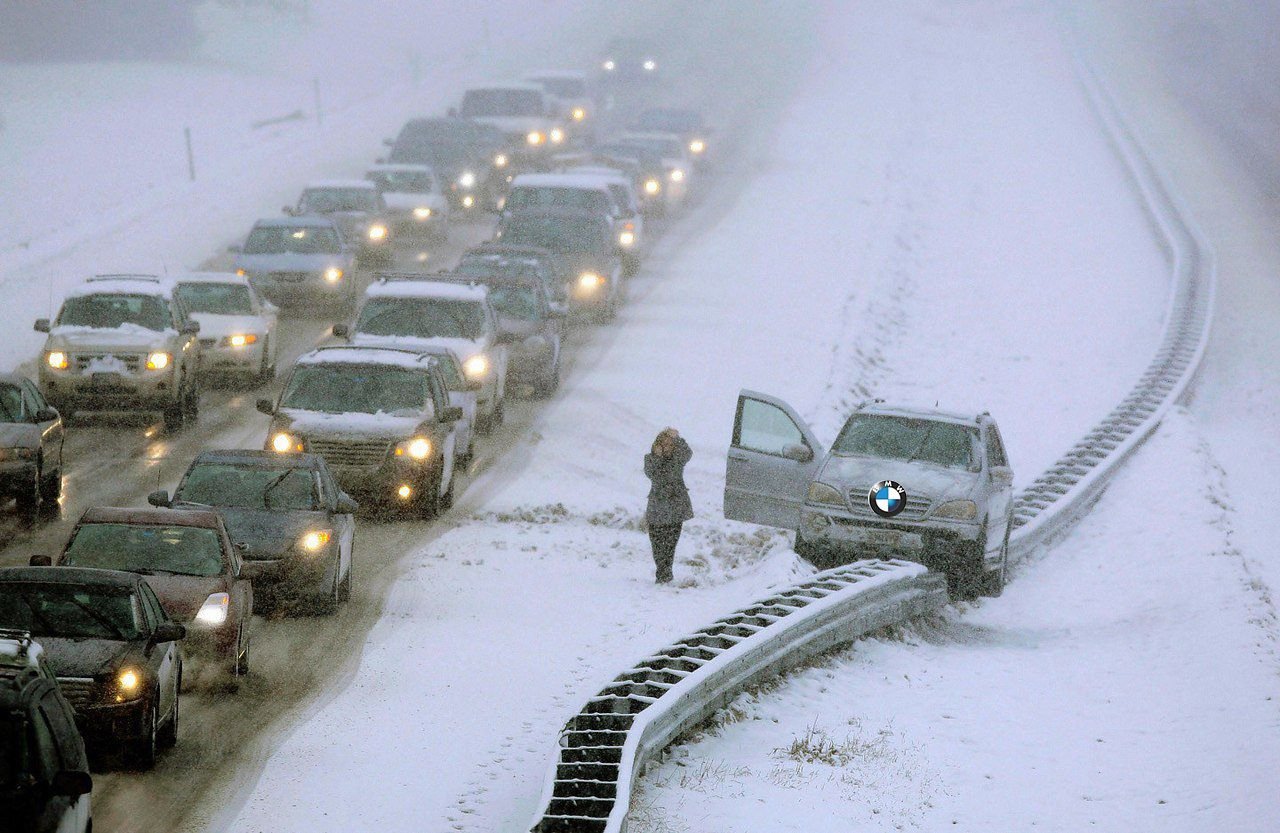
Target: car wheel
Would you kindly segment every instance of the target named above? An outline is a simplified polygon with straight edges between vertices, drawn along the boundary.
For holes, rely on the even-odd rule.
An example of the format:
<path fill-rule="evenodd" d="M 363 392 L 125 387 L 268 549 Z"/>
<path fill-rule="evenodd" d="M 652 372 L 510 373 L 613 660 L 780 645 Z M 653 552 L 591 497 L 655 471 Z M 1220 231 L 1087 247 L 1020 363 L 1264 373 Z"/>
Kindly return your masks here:
<path fill-rule="evenodd" d="M 438 515 L 441 507 L 440 488 L 441 484 L 439 479 L 442 475 L 442 471 L 438 471 L 436 475 L 421 489 L 418 501 L 418 516 L 423 519 L 432 519 Z"/>
<path fill-rule="evenodd" d="M 449 484 L 447 489 L 443 495 L 441 495 L 439 502 L 440 510 L 446 510 L 451 508 L 454 503 L 456 476 L 456 466 L 449 480 Z"/>
<path fill-rule="evenodd" d="M 553 395 L 560 385 L 560 365 L 558 360 L 546 378 L 539 380 L 534 386 L 534 393 L 537 398 L 548 398 Z"/>
<path fill-rule="evenodd" d="M 159 733 L 159 718 L 158 711 L 159 691 L 152 696 L 147 715 L 145 729 L 143 736 L 132 743 L 128 756 L 134 767 L 143 770 L 150 770 L 156 765 Z"/>
<path fill-rule="evenodd" d="M 985 577 L 983 558 L 986 545 L 986 533 L 984 529 L 977 541 L 963 548 L 961 558 L 947 571 L 948 591 L 953 601 L 971 600 L 981 595 Z"/>
<path fill-rule="evenodd" d="M 184 415 L 187 420 L 193 422 L 197 419 L 199 411 L 199 406 L 200 390 L 198 384 L 193 381 L 189 386 L 183 401 Z"/>
<path fill-rule="evenodd" d="M 1000 597 L 1007 582 L 1008 564 L 1009 533 L 1007 529 L 1001 549 L 1000 565 L 997 569 L 987 572 L 984 576 L 982 595 L 990 597 Z"/>
<path fill-rule="evenodd" d="M 348 602 L 351 596 L 352 582 L 352 572 L 354 564 L 353 551 L 349 561 L 347 572 L 339 586 L 338 598 L 339 602 Z"/>
<path fill-rule="evenodd" d="M 833 566 L 831 554 L 828 548 L 808 541 L 797 531 L 793 548 L 797 555 L 812 565 L 818 571 L 826 570 Z"/>
<path fill-rule="evenodd" d="M 505 397 L 497 402 L 492 418 L 494 427 L 502 425 L 505 420 Z"/>
<path fill-rule="evenodd" d="M 58 469 L 46 476 L 40 483 L 40 499 L 46 503 L 55 503 L 60 499 L 62 492 L 62 471 Z"/>
<path fill-rule="evenodd" d="M 19 510 L 25 512 L 33 512 L 39 507 L 41 496 L 42 475 L 38 466 L 36 470 L 32 475 L 30 483 L 22 486 L 15 496 L 16 504 Z"/>
<path fill-rule="evenodd" d="M 181 399 L 177 402 L 171 403 L 163 410 L 163 420 L 164 428 L 167 433 L 175 433 L 181 430 L 185 423 L 186 413 L 185 404 Z"/>
<path fill-rule="evenodd" d="M 178 737 L 181 698 L 179 694 L 175 691 L 175 699 L 171 717 L 163 726 L 157 730 L 157 746 L 163 748 L 171 748 L 176 745 Z M 179 671 L 179 683 L 177 689 L 181 690 L 181 674 Z"/>
<path fill-rule="evenodd" d="M 318 613 L 325 615 L 335 614 L 339 606 L 340 590 L 339 572 L 340 568 L 340 560 L 335 555 L 334 579 L 329 591 L 317 597 L 315 605 Z"/>
<path fill-rule="evenodd" d="M 270 383 L 274 378 L 276 368 L 270 363 L 269 354 L 270 345 L 269 338 L 264 340 L 262 351 L 262 358 L 259 370 L 256 375 L 256 382 L 260 385 L 264 385 Z"/>

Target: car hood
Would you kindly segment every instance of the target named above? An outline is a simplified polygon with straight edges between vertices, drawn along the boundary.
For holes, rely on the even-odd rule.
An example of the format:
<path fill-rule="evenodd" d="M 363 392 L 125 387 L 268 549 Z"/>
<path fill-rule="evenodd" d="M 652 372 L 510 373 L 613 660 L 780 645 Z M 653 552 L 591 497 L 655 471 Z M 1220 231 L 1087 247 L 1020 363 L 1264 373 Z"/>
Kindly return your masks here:
<path fill-rule="evenodd" d="M 279 558 L 289 551 L 307 532 L 324 528 L 329 524 L 328 514 L 322 511 L 286 511 L 232 507 L 218 507 L 217 511 L 222 516 L 230 537 L 234 543 L 246 545 L 248 558 Z"/>
<path fill-rule="evenodd" d="M 526 133 L 536 130 L 545 132 L 550 126 L 549 121 L 544 117 L 532 116 L 524 117 L 492 117 L 474 118 L 475 122 L 492 126 L 508 134 Z"/>
<path fill-rule="evenodd" d="M 0 448 L 35 448 L 39 446 L 41 433 L 39 427 L 33 424 L 17 423 L 0 423 Z"/>
<path fill-rule="evenodd" d="M 409 349 L 416 347 L 441 346 L 451 349 L 463 361 L 485 350 L 485 341 L 481 339 L 447 338 L 435 338 L 425 339 L 401 336 L 377 336 L 359 333 L 355 333 L 351 340 L 352 345 L 367 347 L 395 347 Z"/>
<path fill-rule="evenodd" d="M 141 644 L 141 639 L 134 643 L 110 639 L 77 639 L 43 636 L 36 637 L 43 648 L 55 675 L 62 677 L 94 677 L 120 665 L 125 657 L 134 652 L 134 647 Z"/>
<path fill-rule="evenodd" d="M 268 254 L 240 254 L 235 259 L 235 267 L 251 272 L 289 271 L 318 272 L 332 266 L 344 268 L 346 259 L 342 254 L 326 253 L 272 253 Z"/>
<path fill-rule="evenodd" d="M 835 487 L 843 492 L 852 491 L 863 493 L 870 490 L 871 486 L 882 480 L 893 480 L 902 486 L 909 495 L 919 495 L 936 501 L 967 497 L 972 493 L 979 474 L 960 469 L 944 468 L 916 462 L 878 458 L 837 456 L 832 454 L 824 463 L 816 479 Z"/>
<path fill-rule="evenodd" d="M 414 209 L 420 207 L 430 208 L 434 211 L 440 211 L 444 209 L 446 201 L 442 195 L 430 193 L 384 192 L 383 197 L 389 209 L 400 212 L 410 212 Z"/>
<path fill-rule="evenodd" d="M 228 583 L 224 576 L 203 577 L 199 576 L 167 575 L 144 576 L 148 584 L 159 598 L 165 610 L 174 621 L 185 624 L 192 620 L 208 596 L 213 593 L 228 591 Z"/>
<path fill-rule="evenodd" d="M 265 326 L 261 318 L 249 315 L 228 315 L 208 313 L 192 313 L 191 317 L 199 323 L 201 328 L 199 335 L 201 339 L 218 338 L 234 334 L 243 334 L 247 333 L 260 334 L 265 331 Z"/>
<path fill-rule="evenodd" d="M 414 436 L 422 426 L 422 415 L 403 416 L 381 413 L 323 413 L 281 408 L 281 427 L 307 438 L 344 439 L 383 439 L 394 441 Z"/>
<path fill-rule="evenodd" d="M 50 330 L 47 348 L 60 348 L 71 346 L 86 349 L 144 352 L 165 347 L 167 340 L 176 336 L 176 330 L 157 331 L 136 325 L 126 324 L 116 328 L 103 328 L 76 326 L 60 326 Z"/>

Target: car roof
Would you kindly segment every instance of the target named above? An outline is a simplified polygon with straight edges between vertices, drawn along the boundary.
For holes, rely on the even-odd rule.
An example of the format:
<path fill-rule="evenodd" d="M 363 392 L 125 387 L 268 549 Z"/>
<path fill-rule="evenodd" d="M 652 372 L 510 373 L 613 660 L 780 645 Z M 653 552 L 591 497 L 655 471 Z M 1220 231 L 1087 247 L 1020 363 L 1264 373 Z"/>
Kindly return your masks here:
<path fill-rule="evenodd" d="M 336 228 L 336 223 L 332 218 L 322 215 L 302 215 L 298 216 L 273 217 L 260 219 L 254 223 L 254 227 L 281 227 L 290 228 L 295 227 Z"/>
<path fill-rule="evenodd" d="M 454 364 L 460 366 L 461 360 L 457 353 L 451 348 L 444 345 L 427 343 L 419 346 L 415 345 L 415 350 L 422 353 L 450 360 Z"/>
<path fill-rule="evenodd" d="M 583 165 L 567 169 L 563 174 L 588 178 L 596 182 L 610 184 L 622 184 L 632 188 L 632 179 L 626 176 L 622 170 L 606 166 Z"/>
<path fill-rule="evenodd" d="M 515 177 L 511 184 L 511 188 L 521 187 L 542 188 L 553 188 L 551 187 L 607 192 L 607 186 L 596 176 L 588 174 L 556 173 L 537 173 L 533 174 L 521 174 Z"/>
<path fill-rule="evenodd" d="M 502 90 L 518 90 L 536 92 L 540 94 L 545 94 L 544 88 L 539 84 L 523 81 L 516 82 L 496 82 L 473 85 L 466 88 L 464 95 L 473 91 Z"/>
<path fill-rule="evenodd" d="M 121 587 L 134 588 L 145 580 L 140 574 L 128 572 L 93 568 L 40 566 L 42 567 L 0 567 L 0 583 L 48 583 Z"/>
<path fill-rule="evenodd" d="M 305 452 L 288 452 L 284 453 L 270 452 L 259 449 L 219 449 L 200 452 L 193 461 L 193 465 L 197 463 L 220 463 L 252 466 L 259 464 L 265 467 L 278 468 L 283 464 L 298 468 L 313 470 L 319 470 L 321 466 L 321 456 L 316 454 Z"/>
<path fill-rule="evenodd" d="M 382 163 L 369 166 L 367 170 L 368 173 L 384 172 L 400 172 L 431 173 L 435 172 L 433 166 L 422 164 L 398 163 Z"/>
<path fill-rule="evenodd" d="M 295 365 L 320 364 L 350 364 L 383 365 L 414 369 L 423 369 L 430 366 L 433 358 L 417 350 L 377 347 L 360 347 L 339 345 L 319 348 L 304 354 L 296 360 Z"/>
<path fill-rule="evenodd" d="M 221 522 L 217 513 L 211 510 L 194 509 L 190 510 L 185 509 L 118 507 L 93 507 L 86 510 L 81 517 L 79 523 L 111 523 L 135 525 L 151 525 L 184 526 L 200 528 L 221 529 Z"/>
<path fill-rule="evenodd" d="M 878 402 L 874 402 L 860 406 L 856 409 L 857 413 L 928 419 L 966 425 L 976 427 L 979 417 L 984 414 L 939 408 L 935 406 L 927 406 L 904 403 L 891 404 Z"/>
<path fill-rule="evenodd" d="M 420 277 L 415 273 L 398 274 L 385 272 L 377 281 L 370 285 L 366 293 L 366 297 L 397 297 L 436 298 L 483 303 L 487 298 L 487 289 L 478 283 L 466 284 L 443 280 L 433 280 L 434 275 L 424 274 Z"/>
<path fill-rule="evenodd" d="M 249 283 L 247 277 L 233 272 L 223 272 L 204 271 L 200 272 L 190 272 L 177 275 L 173 280 L 174 284 L 197 283 L 216 283 L 246 285 Z"/>
<path fill-rule="evenodd" d="M 308 182 L 304 187 L 304 191 L 328 189 L 377 189 L 374 185 L 367 180 L 361 179 L 335 179 L 331 180 L 319 180 Z"/>
<path fill-rule="evenodd" d="M 511 244 L 498 240 L 488 240 L 464 253 L 463 257 L 469 254 L 488 256 L 498 255 L 539 257 L 545 259 L 554 259 L 563 257 L 553 250 L 542 247 L 524 244 Z"/>
<path fill-rule="evenodd" d="M 66 294 L 66 298 L 103 294 L 118 294 L 147 295 L 168 299 L 172 297 L 173 285 L 166 279 L 161 279 L 154 276 L 130 275 L 104 275 L 93 277 L 71 288 Z"/>
<path fill-rule="evenodd" d="M 642 141 L 655 140 L 672 141 L 680 143 L 683 148 L 683 138 L 677 133 L 662 131 L 629 131 L 624 133 L 614 141 L 624 144 L 631 140 L 638 140 Z"/>

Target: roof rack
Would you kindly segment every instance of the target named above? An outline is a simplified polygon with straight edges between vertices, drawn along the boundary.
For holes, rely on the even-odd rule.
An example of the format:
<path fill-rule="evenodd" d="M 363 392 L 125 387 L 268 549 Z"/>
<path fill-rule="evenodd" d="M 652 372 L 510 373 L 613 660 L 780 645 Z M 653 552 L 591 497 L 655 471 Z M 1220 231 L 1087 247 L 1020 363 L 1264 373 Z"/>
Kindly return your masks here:
<path fill-rule="evenodd" d="M 432 355 L 416 349 L 404 347 L 369 345 L 328 345 L 317 348 L 312 352 L 329 351 L 358 351 L 362 352 L 377 351 L 395 352 L 416 357 L 422 359 L 426 359 L 429 363 L 438 360 Z"/>
<path fill-rule="evenodd" d="M 12 667 L 26 668 L 29 664 L 29 654 L 34 641 L 29 631 L 16 629 L 0 629 L 0 639 L 8 639 L 17 642 L 20 651 L 16 658 L 17 662 L 13 662 L 8 655 L 0 652 L 0 665 Z"/>
<path fill-rule="evenodd" d="M 140 280 L 157 283 L 161 283 L 161 277 L 155 274 L 139 273 L 105 273 L 103 274 L 97 274 L 87 279 L 88 282 L 119 280 Z"/>

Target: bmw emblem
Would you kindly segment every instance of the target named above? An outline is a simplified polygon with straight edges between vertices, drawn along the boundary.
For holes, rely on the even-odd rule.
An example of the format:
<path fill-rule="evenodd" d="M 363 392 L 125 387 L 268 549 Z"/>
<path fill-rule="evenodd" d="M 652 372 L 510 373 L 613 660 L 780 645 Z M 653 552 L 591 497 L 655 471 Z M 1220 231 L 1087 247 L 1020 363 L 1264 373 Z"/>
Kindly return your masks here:
<path fill-rule="evenodd" d="M 868 496 L 868 503 L 871 510 L 877 515 L 883 518 L 892 518 L 899 514 L 906 506 L 907 495 L 905 489 L 895 481 L 889 480 L 882 480 L 871 487 Z"/>

